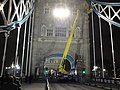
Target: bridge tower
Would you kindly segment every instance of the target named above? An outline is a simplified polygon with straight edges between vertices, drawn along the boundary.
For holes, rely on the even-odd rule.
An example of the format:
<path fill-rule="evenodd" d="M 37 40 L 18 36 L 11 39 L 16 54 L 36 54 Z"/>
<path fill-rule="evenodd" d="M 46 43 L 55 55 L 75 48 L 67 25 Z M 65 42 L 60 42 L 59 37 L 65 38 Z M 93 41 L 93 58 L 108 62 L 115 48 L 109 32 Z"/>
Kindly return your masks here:
<path fill-rule="evenodd" d="M 77 9 L 80 9 L 80 15 L 78 23 L 74 33 L 73 39 L 71 44 L 70 49 L 68 53 L 70 55 L 75 59 L 75 57 L 76 53 L 79 57 L 78 58 L 76 67 L 78 71 L 78 74 L 81 75 L 82 73 L 82 69 L 80 69 L 84 66 L 85 67 L 87 71 L 87 75 L 91 74 L 90 73 L 90 59 L 89 40 L 89 25 L 88 14 L 85 10 L 84 5 L 86 2 L 85 0 L 63 0 L 65 1 L 57 0 L 39 0 L 34 4 L 36 5 L 35 12 L 35 19 L 34 34 L 32 60 L 32 71 L 33 75 L 35 72 L 35 68 L 43 69 L 43 67 L 46 57 L 52 54 L 59 53 L 63 53 L 64 51 L 65 46 L 67 42 L 71 28 L 72 25 L 76 15 Z M 52 13 L 54 9 L 54 8 L 58 7 L 61 6 L 69 8 L 70 12 L 70 16 L 68 18 L 64 19 L 55 18 Z M 80 48 L 77 48 L 78 47 Z"/>

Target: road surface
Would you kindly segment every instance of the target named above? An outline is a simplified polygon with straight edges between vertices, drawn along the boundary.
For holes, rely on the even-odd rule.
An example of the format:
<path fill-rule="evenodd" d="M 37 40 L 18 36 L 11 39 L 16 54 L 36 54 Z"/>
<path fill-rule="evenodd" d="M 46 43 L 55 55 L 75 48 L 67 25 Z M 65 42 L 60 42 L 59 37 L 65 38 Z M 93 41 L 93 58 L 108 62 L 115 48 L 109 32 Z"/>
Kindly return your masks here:
<path fill-rule="evenodd" d="M 99 88 L 83 85 L 81 84 L 76 84 L 66 83 L 51 83 L 50 85 L 51 89 L 49 90 L 104 90 Z"/>

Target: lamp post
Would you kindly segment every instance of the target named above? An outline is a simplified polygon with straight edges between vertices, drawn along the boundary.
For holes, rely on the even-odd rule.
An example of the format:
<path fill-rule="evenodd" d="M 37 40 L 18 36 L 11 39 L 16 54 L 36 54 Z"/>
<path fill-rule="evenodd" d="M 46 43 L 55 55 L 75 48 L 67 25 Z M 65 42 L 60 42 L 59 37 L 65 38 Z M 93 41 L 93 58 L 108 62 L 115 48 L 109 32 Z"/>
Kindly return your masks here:
<path fill-rule="evenodd" d="M 15 72 L 16 76 L 20 77 L 20 68 L 19 64 L 16 64 L 15 67 Z"/>
<path fill-rule="evenodd" d="M 93 66 L 93 70 L 92 70 L 94 73 L 96 79 L 97 72 L 97 69 L 100 67 L 96 66 Z"/>

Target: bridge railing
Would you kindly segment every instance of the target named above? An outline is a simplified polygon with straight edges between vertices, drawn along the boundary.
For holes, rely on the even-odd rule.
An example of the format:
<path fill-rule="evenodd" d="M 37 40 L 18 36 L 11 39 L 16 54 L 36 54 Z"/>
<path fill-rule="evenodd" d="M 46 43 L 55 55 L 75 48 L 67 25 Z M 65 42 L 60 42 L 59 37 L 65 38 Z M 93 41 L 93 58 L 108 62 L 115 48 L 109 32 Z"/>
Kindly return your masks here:
<path fill-rule="evenodd" d="M 104 83 L 113 84 L 120 84 L 120 79 L 115 79 L 103 78 L 93 78 L 92 81 L 100 83 Z"/>

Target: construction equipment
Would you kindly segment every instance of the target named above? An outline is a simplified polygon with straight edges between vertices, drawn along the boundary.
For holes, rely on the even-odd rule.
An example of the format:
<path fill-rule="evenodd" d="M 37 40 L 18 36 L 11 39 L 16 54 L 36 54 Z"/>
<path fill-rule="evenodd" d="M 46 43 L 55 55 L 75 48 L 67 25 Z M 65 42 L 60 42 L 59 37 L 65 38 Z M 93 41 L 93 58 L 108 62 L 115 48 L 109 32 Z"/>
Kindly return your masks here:
<path fill-rule="evenodd" d="M 81 11 L 77 10 L 77 14 L 72 27 L 71 30 L 70 35 L 67 42 L 63 55 L 61 61 L 59 65 L 59 69 L 58 72 L 62 74 L 68 74 L 69 72 L 70 71 L 66 71 L 65 68 L 65 63 L 66 57 L 68 53 L 71 43 L 75 29 L 78 21 L 79 15 L 80 17 L 80 12 Z"/>

